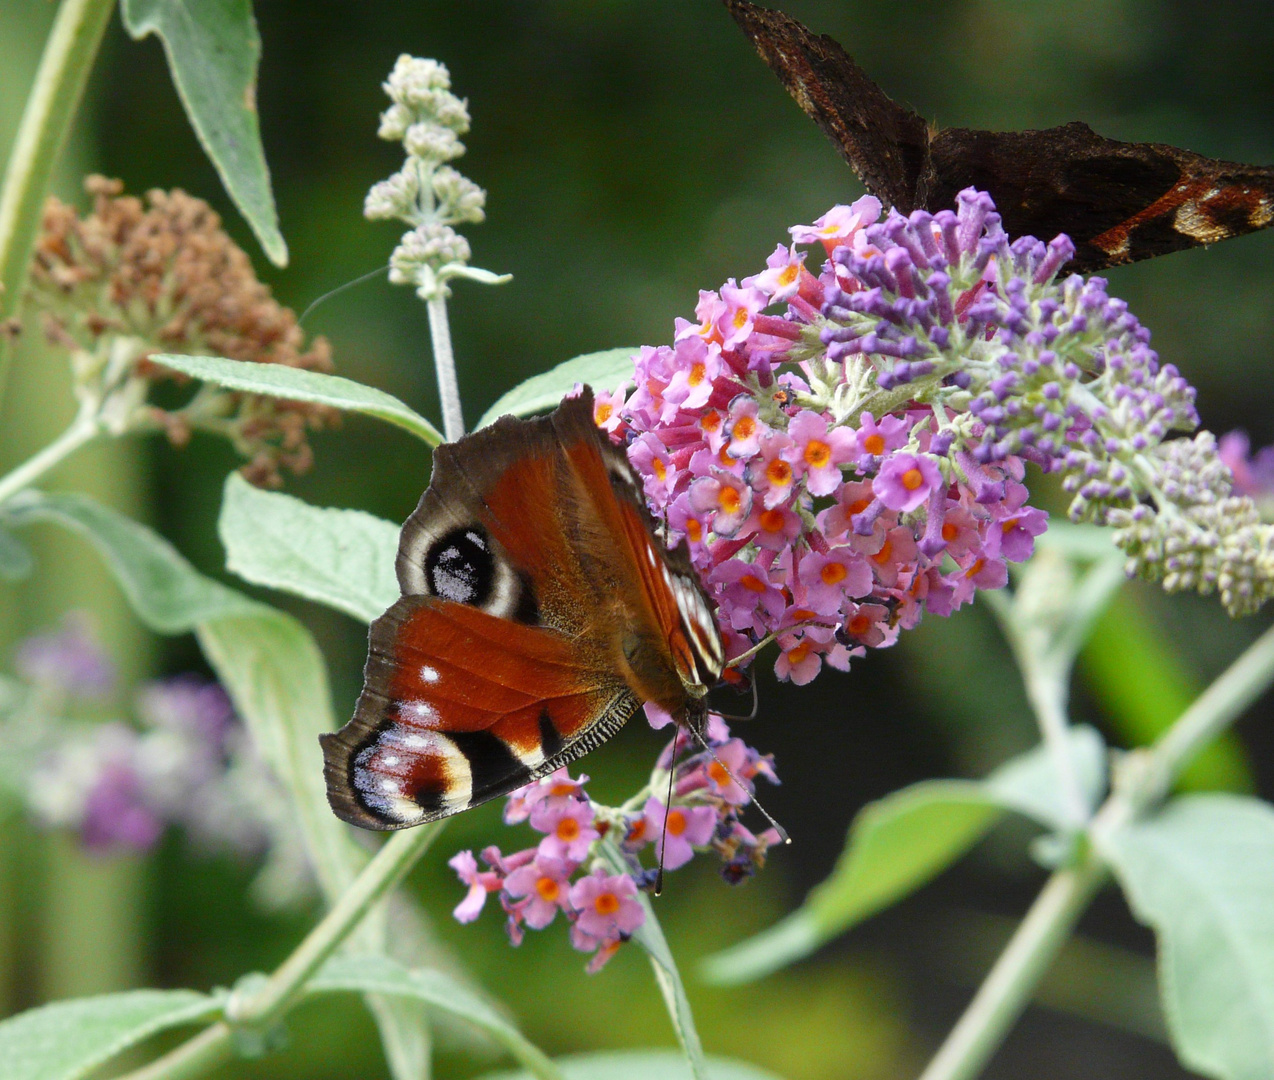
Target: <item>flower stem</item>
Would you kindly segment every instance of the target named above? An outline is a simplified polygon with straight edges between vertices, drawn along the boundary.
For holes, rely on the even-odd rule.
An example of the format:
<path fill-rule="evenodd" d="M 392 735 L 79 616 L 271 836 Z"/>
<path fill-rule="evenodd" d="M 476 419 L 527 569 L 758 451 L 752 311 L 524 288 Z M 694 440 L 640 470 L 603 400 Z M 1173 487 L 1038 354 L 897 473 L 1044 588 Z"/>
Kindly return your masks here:
<path fill-rule="evenodd" d="M 29 486 L 45 473 L 102 432 L 96 414 L 83 410 L 73 423 L 55 440 L 0 479 L 0 505 Z"/>
<path fill-rule="evenodd" d="M 5 289 L 0 294 L 0 323 L 14 316 L 25 289 L 30 260 L 39 229 L 44 200 L 79 105 L 92 64 L 115 5 L 114 0 L 63 0 L 49 35 L 10 156 L 0 195 L 0 279 Z M 12 345 L 0 345 L 0 398 L 3 392 Z"/>
<path fill-rule="evenodd" d="M 184 1080 L 201 1074 L 234 1056 L 234 1026 L 267 1027 L 282 1017 L 302 994 L 309 979 L 366 917 L 372 907 L 405 877 L 442 829 L 439 822 L 396 833 L 382 847 L 327 914 L 261 987 L 243 995 L 233 994 L 226 1007 L 226 1020 L 217 1022 L 148 1065 L 128 1075 L 124 1080 Z"/>
<path fill-rule="evenodd" d="M 438 383 L 444 431 L 447 441 L 453 442 L 464 436 L 465 430 L 450 333 L 445 297 L 437 293 L 428 299 L 427 305 L 436 373 Z"/>
<path fill-rule="evenodd" d="M 1103 839 L 1159 803 L 1174 781 L 1204 747 L 1223 732 L 1274 682 L 1274 627 L 1253 643 L 1174 723 L 1153 745 L 1132 755 L 1114 790 L 1092 822 L 1089 843 L 1075 866 L 1059 870 L 1051 877 L 955 1027 L 921 1076 L 921 1080 L 970 1080 L 981 1072 L 1033 995 L 1037 985 L 1093 896 L 1110 875 L 1101 855 Z"/>

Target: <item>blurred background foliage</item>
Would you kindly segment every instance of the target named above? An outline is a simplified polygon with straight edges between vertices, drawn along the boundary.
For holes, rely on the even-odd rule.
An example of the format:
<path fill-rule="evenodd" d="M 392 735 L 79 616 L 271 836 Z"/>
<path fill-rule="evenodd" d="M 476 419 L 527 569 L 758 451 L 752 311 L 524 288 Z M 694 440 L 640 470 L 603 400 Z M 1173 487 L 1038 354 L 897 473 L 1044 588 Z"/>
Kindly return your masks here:
<path fill-rule="evenodd" d="M 378 4 L 257 0 L 264 51 L 257 101 L 291 266 L 268 268 L 191 134 L 154 39 L 138 44 L 111 27 L 55 191 L 83 206 L 78 177 L 91 170 L 122 178 L 130 192 L 177 186 L 212 202 L 282 302 L 300 311 L 322 293 L 383 264 L 397 234 L 360 216 L 365 190 L 398 166 L 399 149 L 374 138 L 383 79 L 400 51 L 443 59 L 475 120 L 462 170 L 489 190 L 488 223 L 469 232 L 476 264 L 515 278 L 499 290 L 458 285 L 450 311 L 468 420 L 519 380 L 584 351 L 670 340 L 673 316 L 691 314 L 698 291 L 756 271 L 788 228 L 862 192 L 846 166 L 789 99 L 718 4 L 669 0 Z M 1024 3 L 789 0 L 784 10 L 841 42 L 891 95 L 939 124 L 1013 130 L 1083 119 L 1108 137 L 1174 143 L 1224 160 L 1274 162 L 1274 23 L 1261 0 L 1077 0 Z M 977 608 L 925 624 L 894 649 L 800 690 L 760 678 L 762 711 L 747 740 L 776 755 L 784 784 L 766 802 L 795 838 L 759 878 L 734 891 L 703 864 L 673 876 L 659 909 L 682 965 L 770 924 L 829 872 L 853 813 L 866 801 L 925 776 L 981 774 L 1035 738 L 1019 681 L 989 614 Z M 944 1033 L 1043 876 L 1025 856 L 1026 830 L 1003 829 L 932 886 L 794 969 L 742 990 L 690 987 L 707 1048 L 766 1064 L 790 1079 L 894 1077 L 914 1072 Z M 246 895 L 253 868 L 200 857 L 173 836 L 150 858 L 98 858 L 9 818 L 0 827 L 0 1013 L 61 996 L 150 984 L 204 988 L 277 963 L 307 928 L 314 912 L 265 915 Z M 1112 287 L 1153 331 L 1157 349 L 1196 384 L 1204 423 L 1217 432 L 1243 426 L 1258 446 L 1274 439 L 1268 371 L 1274 356 L 1274 231 L 1110 272 Z M 1148 938 L 1112 893 L 1100 901 L 988 1076 L 1130 1078 L 1184 1075 L 1161 1040 Z M 496 915 L 461 929 L 447 915 L 462 892 L 436 855 L 412 879 L 443 943 L 515 1012 L 529 1036 L 549 1052 L 673 1043 L 643 957 L 629 949 L 593 978 L 557 930 L 510 950 Z M 1081 666 L 1074 711 L 1123 747 L 1150 737 L 1255 635 L 1262 619 L 1232 624 L 1215 603 L 1127 587 L 1098 630 Z M 215 526 L 222 478 L 236 463 L 226 445 L 199 437 L 183 452 L 157 440 L 95 446 L 60 469 L 53 485 L 84 490 L 157 526 L 205 572 L 224 577 Z M 73 538 L 40 531 L 37 574 L 0 594 L 0 670 L 17 640 L 78 607 L 91 610 L 125 678 L 203 669 L 193 640 L 156 641 L 141 631 L 87 549 Z M 333 297 L 306 319 L 307 330 L 330 337 L 339 373 L 387 389 L 431 417 L 437 410 L 423 304 L 379 278 Z M 397 521 L 407 516 L 429 476 L 428 452 L 413 438 L 368 419 L 348 416 L 340 432 L 315 437 L 316 468 L 288 489 L 315 504 L 357 507 Z M 250 1077 L 372 1077 L 384 1074 L 372 1025 L 357 1002 L 305 1006 L 292 1024 L 290 1051 L 235 1069 Z M 10 468 L 58 431 L 72 414 L 63 362 L 28 327 L 0 416 L 0 466 Z M 0 139 L 8 146 L 54 6 L 28 0 L 0 5 Z M 1190 777 L 1194 784 L 1274 792 L 1274 745 L 1267 700 Z M 348 714 L 360 684 L 366 630 L 342 615 L 275 596 L 314 630 L 330 662 L 338 713 Z M 584 762 L 598 798 L 617 801 L 639 785 L 661 740 L 637 724 Z M 455 821 L 441 850 L 503 841 L 498 807 L 488 805 Z M 443 1052 L 439 1075 L 467 1076 L 481 1067 L 470 1047 Z"/>

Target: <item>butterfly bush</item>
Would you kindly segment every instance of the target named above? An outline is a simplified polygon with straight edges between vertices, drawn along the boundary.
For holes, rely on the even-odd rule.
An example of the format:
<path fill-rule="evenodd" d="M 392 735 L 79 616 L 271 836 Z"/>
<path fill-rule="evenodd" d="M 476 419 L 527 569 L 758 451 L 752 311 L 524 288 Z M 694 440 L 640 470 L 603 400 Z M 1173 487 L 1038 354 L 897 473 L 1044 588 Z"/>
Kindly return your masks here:
<path fill-rule="evenodd" d="M 129 719 L 111 714 L 110 705 L 119 677 L 86 617 L 74 612 L 58 630 L 30 637 L 18 645 L 13 658 L 14 680 L 0 679 L 0 736 L 11 768 L 4 770 L 0 793 L 24 808 L 37 825 L 74 832 L 85 850 L 99 856 L 150 851 L 171 827 L 180 828 L 194 847 L 206 853 L 224 852 L 241 859 L 265 859 L 254 889 L 261 902 L 273 908 L 305 898 L 312 890 L 312 878 L 282 791 L 255 749 L 222 686 L 192 674 L 145 682 L 133 692 Z M 85 715 L 105 710 L 108 718 L 90 721 Z"/>
<path fill-rule="evenodd" d="M 777 783 L 772 761 L 732 736 L 723 720 L 712 714 L 706 733 L 711 755 L 680 730 L 660 756 L 648 784 L 621 807 L 614 808 L 592 801 L 584 789 L 587 776 L 572 779 L 565 768 L 510 795 L 503 818 L 510 825 L 525 823 L 541 836 L 534 845 L 505 856 L 495 845 L 480 852 L 481 864 L 471 851 L 462 851 L 449 861 L 468 893 L 453 912 L 464 923 L 477 919 L 489 895 L 497 893 L 511 942 L 521 944 L 526 929 L 544 929 L 562 915 L 575 948 L 593 954 L 587 970 L 597 972 L 645 921 L 645 911 L 636 894 L 653 886 L 659 871 L 642 863 L 643 856 L 671 871 L 686 865 L 698 850 L 714 850 L 723 861 L 722 874 L 731 883 L 740 883 L 764 865 L 767 849 L 780 839 L 772 828 L 755 835 L 740 821 L 740 812 L 751 799 L 758 776 Z M 665 802 L 671 769 L 672 801 Z"/>

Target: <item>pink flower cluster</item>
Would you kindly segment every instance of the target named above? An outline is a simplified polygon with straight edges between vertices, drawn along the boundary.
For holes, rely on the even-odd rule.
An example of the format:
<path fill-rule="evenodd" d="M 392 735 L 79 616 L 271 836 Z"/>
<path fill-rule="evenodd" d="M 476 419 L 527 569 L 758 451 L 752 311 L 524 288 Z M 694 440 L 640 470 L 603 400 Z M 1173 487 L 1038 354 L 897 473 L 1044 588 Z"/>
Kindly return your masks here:
<path fill-rule="evenodd" d="M 962 429 L 943 405 L 919 404 L 901 383 L 929 373 L 922 365 L 899 362 L 884 335 L 829 357 L 825 309 L 869 288 L 850 267 L 885 265 L 867 231 L 881 215 L 880 202 L 868 195 L 850 206 L 837 206 L 813 225 L 792 228 L 793 245 L 775 249 L 764 272 L 701 294 L 694 323 L 678 318 L 672 346 L 644 347 L 636 358 L 635 385 L 596 395 L 596 421 L 626 446 L 653 512 L 667 522 L 673 543 L 683 540 L 714 602 L 732 656 L 774 636 L 780 646 L 776 674 L 801 685 L 813 680 L 824 663 L 843 670 L 868 647 L 888 647 L 926 611 L 946 616 L 972 599 L 977 590 L 1000 588 L 1007 582 L 1007 562 L 1025 560 L 1046 526 L 1046 513 L 1028 506 L 1020 456 L 980 462 L 966 449 L 986 425 L 968 414 Z M 954 322 L 989 288 L 986 257 L 949 304 Z M 952 281 L 960 258 L 973 264 L 984 221 L 948 232 L 953 243 Z M 800 244 L 819 243 L 827 257 L 817 278 L 807 268 Z M 958 393 L 962 377 L 956 372 L 946 384 Z"/>
<path fill-rule="evenodd" d="M 510 795 L 504 815 L 507 824 L 527 823 L 542 835 L 536 845 L 506 856 L 494 845 L 480 852 L 484 870 L 471 851 L 460 851 L 449 863 L 469 891 L 453 913 L 462 924 L 477 919 L 489 894 L 498 892 L 511 942 L 521 944 L 525 928 L 544 929 L 561 913 L 570 925 L 571 943 L 580 951 L 594 953 L 587 970 L 597 972 L 646 920 L 636 892 L 653 884 L 657 871 L 643 866 L 639 855 L 651 844 L 655 860 L 669 871 L 687 864 L 697 850 L 714 849 L 724 860 L 723 877 L 735 884 L 764 864 L 766 849 L 779 839 L 772 829 L 755 836 L 739 821 L 739 810 L 750 800 L 754 778 L 761 775 L 777 783 L 771 760 L 732 737 L 718 716 L 709 721 L 709 740 L 715 754 L 689 752 L 697 746 L 680 730 L 661 756 L 648 787 L 625 807 L 611 808 L 592 802 L 584 790 L 587 776 L 571 779 L 565 768 Z M 674 753 L 677 759 L 671 807 L 652 792 L 664 792 Z M 623 873 L 598 856 L 600 843 L 608 844 Z"/>

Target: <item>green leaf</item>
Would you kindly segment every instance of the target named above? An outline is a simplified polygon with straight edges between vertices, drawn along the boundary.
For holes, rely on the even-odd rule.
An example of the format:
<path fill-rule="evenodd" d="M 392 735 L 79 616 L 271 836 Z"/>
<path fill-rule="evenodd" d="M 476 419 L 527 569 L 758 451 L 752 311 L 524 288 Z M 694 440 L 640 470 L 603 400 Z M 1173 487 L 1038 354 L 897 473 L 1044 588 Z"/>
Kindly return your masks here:
<path fill-rule="evenodd" d="M 661 1050 L 633 1050 L 588 1053 L 557 1058 L 554 1063 L 558 1066 L 565 1080 L 693 1080 L 694 1075 L 685 1060 L 673 1052 Z M 774 1074 L 745 1062 L 713 1056 L 705 1058 L 707 1080 L 779 1080 Z M 479 1080 L 531 1080 L 532 1073 L 524 1072 L 485 1073 Z"/>
<path fill-rule="evenodd" d="M 399 527 L 361 511 L 316 508 L 288 495 L 263 491 L 249 484 L 236 472 L 227 477 L 218 530 L 227 552 L 227 568 L 251 582 L 305 597 L 369 622 L 384 612 L 400 595 L 395 569 Z"/>
<path fill-rule="evenodd" d="M 32 1009 L 0 1022 L 0 1056 L 6 1080 L 79 1080 L 120 1053 L 162 1031 L 212 1018 L 223 1007 L 224 995 L 210 996 L 187 990 L 140 990 L 67 1000 Z"/>
<path fill-rule="evenodd" d="M 339 893 L 353 876 L 356 865 L 349 836 L 327 806 L 318 734 L 335 728 L 325 665 L 310 633 L 293 618 L 201 575 L 165 540 L 151 530 L 81 495 L 24 493 L 10 502 L 9 521 L 47 520 L 62 524 L 88 539 L 100 551 L 137 615 L 153 630 L 167 635 L 194 631 L 248 727 L 261 754 L 292 796 L 301 831 L 325 892 L 331 897 Z"/>
<path fill-rule="evenodd" d="M 913 785 L 863 807 L 851 825 L 845 848 L 832 874 L 811 892 L 800 908 L 773 927 L 703 961 L 704 978 L 716 984 L 733 984 L 757 979 L 814 952 L 822 944 L 915 891 L 971 849 L 1009 809 L 1023 814 L 1048 827 L 1063 827 L 1068 822 L 1054 765 L 1041 745 L 998 768 L 983 781 L 935 780 Z M 1091 807 L 1104 791 L 1104 747 L 1097 732 L 1083 727 L 1071 731 L 1072 764 Z"/>
<path fill-rule="evenodd" d="M 624 383 L 633 381 L 635 356 L 640 348 L 616 348 L 578 356 L 527 380 L 498 399 L 477 423 L 476 429 L 484 428 L 503 415 L 525 416 L 555 408 L 576 383 L 588 384 L 595 389 L 612 391 Z"/>
<path fill-rule="evenodd" d="M 445 439 L 430 422 L 393 396 L 377 389 L 341 377 L 274 364 L 264 364 L 217 357 L 159 354 L 149 357 L 151 361 L 206 381 L 234 390 L 290 400 L 320 404 L 375 417 L 405 429 L 432 446 L 440 445 Z"/>
<path fill-rule="evenodd" d="M 536 1076 L 552 1080 L 560 1080 L 559 1074 L 547 1057 L 532 1044 L 507 1020 L 462 984 L 438 971 L 420 969 L 412 970 L 382 955 L 344 955 L 330 959 L 307 985 L 306 994 L 346 991 L 412 999 L 472 1024 L 489 1035 Z"/>
<path fill-rule="evenodd" d="M 707 1074 L 702 1045 L 679 971 L 646 892 L 639 891 L 635 897 L 645 912 L 645 922 L 634 932 L 633 939 L 648 953 L 657 984 L 664 998 L 667 1011 L 695 1080 L 705 1080 Z M 614 873 L 627 874 L 629 868 L 624 855 L 612 841 L 606 840 L 599 844 L 599 851 Z"/>
<path fill-rule="evenodd" d="M 10 532 L 0 525 L 0 580 L 15 582 L 22 580 L 30 574 L 34 566 L 34 560 L 28 548 Z"/>
<path fill-rule="evenodd" d="M 229 195 L 248 222 L 270 260 L 280 267 L 288 263 L 287 247 L 281 234 L 259 129 L 256 101 L 256 77 L 261 48 L 250 0 L 122 0 L 122 18 L 129 33 L 137 41 L 153 32 L 161 39 L 176 88 L 195 133 L 222 180 Z"/>
<path fill-rule="evenodd" d="M 1161 992 L 1169 1031 L 1178 1054 L 1185 1067 L 1218 1080 L 1271 1080 L 1274 1076 L 1274 806 L 1252 798 L 1216 794 L 1179 797 L 1153 819 L 1126 826 L 1109 837 L 1105 850 L 1138 918 L 1156 931 L 1159 947 Z"/>

